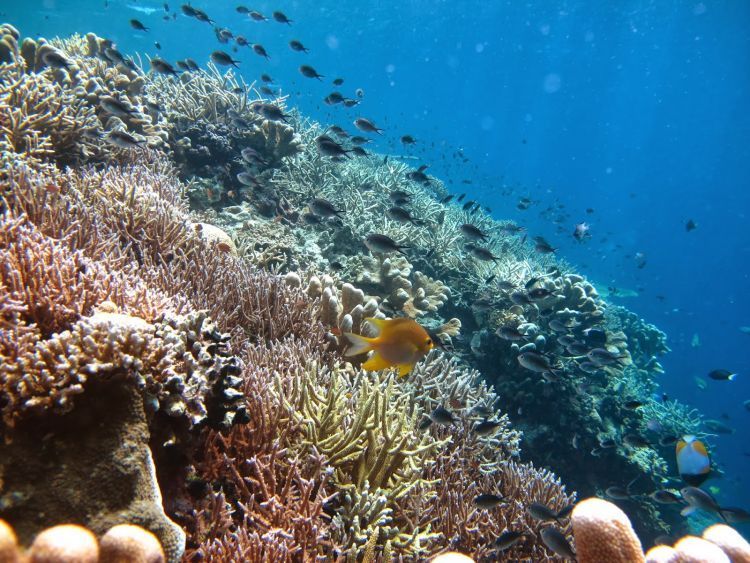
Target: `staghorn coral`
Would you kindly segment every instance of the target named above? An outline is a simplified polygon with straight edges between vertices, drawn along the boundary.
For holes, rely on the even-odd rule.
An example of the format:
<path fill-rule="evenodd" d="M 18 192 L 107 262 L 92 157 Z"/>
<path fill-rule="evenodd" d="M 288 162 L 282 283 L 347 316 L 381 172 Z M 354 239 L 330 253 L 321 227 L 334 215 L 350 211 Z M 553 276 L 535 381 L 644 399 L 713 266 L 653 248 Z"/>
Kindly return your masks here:
<path fill-rule="evenodd" d="M 9 310 L 2 310 L 6 325 L 0 332 L 0 374 L 3 421 L 10 426 L 29 412 L 69 412 L 73 407 L 74 397 L 83 393 L 88 380 L 123 376 L 155 397 L 161 407 L 172 416 L 187 416 L 190 426 L 207 421 L 221 425 L 230 424 L 234 414 L 228 376 L 237 368 L 227 352 L 224 338 L 202 314 L 194 313 L 182 318 L 167 314 L 168 302 L 151 290 L 131 272 L 130 276 L 109 274 L 106 265 L 84 259 L 80 253 L 71 253 L 55 241 L 45 238 L 37 230 L 6 213 L 0 224 L 0 253 L 6 266 L 0 274 L 0 286 L 7 295 Z M 119 313 L 117 302 L 134 315 Z M 19 347 L 18 332 L 25 335 Z M 209 405 L 220 410 L 209 413 Z M 106 310 L 96 311 L 96 306 L 104 306 Z M 228 395 L 224 399 L 215 393 Z"/>
<path fill-rule="evenodd" d="M 419 475 L 441 445 L 440 441 L 418 432 L 416 428 L 419 413 L 411 408 L 408 395 L 400 389 L 392 373 L 370 382 L 370 376 L 361 370 L 351 373 L 335 366 L 331 369 L 313 363 L 299 367 L 300 375 L 285 385 L 277 377 L 276 392 L 292 418 L 300 427 L 301 441 L 286 445 L 303 455 L 318 452 L 332 469 L 336 487 L 345 493 L 334 521 L 335 536 L 348 556 L 357 556 L 366 549 L 368 539 L 378 530 L 376 544 L 381 545 L 390 541 L 393 548 L 412 556 L 422 554 L 431 536 L 429 528 L 411 527 L 409 522 L 390 517 L 389 510 L 403 498 L 416 494 L 427 485 Z M 373 514 L 379 514 L 379 518 L 369 519 Z"/>

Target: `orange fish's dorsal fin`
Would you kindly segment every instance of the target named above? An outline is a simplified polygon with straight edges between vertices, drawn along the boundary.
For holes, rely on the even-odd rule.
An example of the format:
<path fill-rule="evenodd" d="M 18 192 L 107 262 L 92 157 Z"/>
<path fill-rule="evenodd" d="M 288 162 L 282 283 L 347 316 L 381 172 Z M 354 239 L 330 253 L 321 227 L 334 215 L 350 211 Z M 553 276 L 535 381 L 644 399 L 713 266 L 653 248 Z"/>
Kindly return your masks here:
<path fill-rule="evenodd" d="M 378 337 L 382 333 L 383 329 L 388 326 L 391 321 L 387 319 L 371 317 L 363 319 L 367 322 L 375 326 L 378 332 Z"/>
<path fill-rule="evenodd" d="M 362 364 L 362 368 L 369 371 L 380 371 L 392 367 L 392 364 L 382 357 L 379 353 L 375 352 L 367 361 Z"/>
<path fill-rule="evenodd" d="M 406 377 L 411 371 L 414 365 L 410 364 L 402 364 L 398 366 L 399 371 L 398 373 L 400 377 Z"/>
<path fill-rule="evenodd" d="M 346 350 L 344 354 L 347 357 L 360 355 L 370 351 L 373 347 L 372 339 L 352 333 L 344 333 L 345 338 L 349 341 L 350 345 Z"/>

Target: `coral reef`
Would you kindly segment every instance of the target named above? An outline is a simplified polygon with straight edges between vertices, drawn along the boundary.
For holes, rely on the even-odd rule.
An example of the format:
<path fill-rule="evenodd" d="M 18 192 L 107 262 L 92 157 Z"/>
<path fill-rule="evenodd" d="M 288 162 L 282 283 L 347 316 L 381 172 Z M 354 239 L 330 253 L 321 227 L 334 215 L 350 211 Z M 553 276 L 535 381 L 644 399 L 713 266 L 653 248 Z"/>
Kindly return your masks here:
<path fill-rule="evenodd" d="M 679 403 L 654 401 L 659 356 L 668 351 L 663 333 L 601 298 L 593 285 L 559 259 L 528 244 L 513 224 L 494 222 L 483 209 L 439 202 L 448 192 L 439 180 L 393 159 L 351 158 L 337 163 L 314 148 L 323 128 L 285 110 L 285 99 L 265 100 L 230 72 L 223 75 L 214 67 L 173 76 L 147 74 L 106 40 L 92 34 L 63 40 L 22 40 L 15 28 L 0 27 L 0 164 L 0 437 L 0 510 L 26 546 L 45 527 L 70 521 L 101 535 L 114 524 L 139 524 L 158 537 L 168 560 L 422 560 L 452 549 L 489 561 L 497 556 L 496 538 L 508 529 L 524 535 L 502 557 L 545 562 L 556 558 L 543 538 L 549 529 L 527 511 L 533 502 L 564 512 L 576 498 L 562 483 L 587 495 L 603 491 L 613 474 L 625 482 L 646 473 L 655 486 L 669 469 L 651 428 L 678 433 L 694 428 L 697 416 Z M 369 333 L 368 317 L 409 316 L 424 325 L 439 345 L 402 380 L 391 371 L 369 373 L 342 359 L 343 332 Z M 644 539 L 666 530 L 665 517 L 647 502 L 632 511 Z M 407 244 L 405 255 L 368 252 L 363 240 L 374 232 Z M 550 367 L 533 371 L 518 361 L 521 353 L 537 353 Z M 337 212 L 327 218 L 315 213 L 315 199 L 328 201 Z M 394 219 L 394 200 L 415 215 L 413 222 Z M 492 508 L 479 507 L 475 499 L 487 493 L 503 498 Z M 554 529 L 570 539 L 572 527 L 560 516 Z M 467 239 L 467 225 L 479 230 L 482 240 Z"/>

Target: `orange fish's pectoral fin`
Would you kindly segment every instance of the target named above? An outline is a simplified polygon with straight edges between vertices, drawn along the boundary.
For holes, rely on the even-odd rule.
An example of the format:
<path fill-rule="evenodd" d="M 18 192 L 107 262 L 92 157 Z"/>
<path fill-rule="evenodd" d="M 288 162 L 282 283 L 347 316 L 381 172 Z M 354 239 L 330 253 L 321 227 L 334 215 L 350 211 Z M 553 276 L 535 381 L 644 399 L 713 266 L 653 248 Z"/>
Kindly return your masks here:
<path fill-rule="evenodd" d="M 344 333 L 343 336 L 350 342 L 344 354 L 347 357 L 360 355 L 369 352 L 372 348 L 372 339 L 352 333 Z"/>
<path fill-rule="evenodd" d="M 369 371 L 380 371 L 394 366 L 385 359 L 376 351 L 366 362 L 362 364 L 362 368 Z"/>
<path fill-rule="evenodd" d="M 414 366 L 413 364 L 400 364 L 398 367 L 399 373 L 398 371 L 399 377 L 405 377 L 409 375 Z"/>

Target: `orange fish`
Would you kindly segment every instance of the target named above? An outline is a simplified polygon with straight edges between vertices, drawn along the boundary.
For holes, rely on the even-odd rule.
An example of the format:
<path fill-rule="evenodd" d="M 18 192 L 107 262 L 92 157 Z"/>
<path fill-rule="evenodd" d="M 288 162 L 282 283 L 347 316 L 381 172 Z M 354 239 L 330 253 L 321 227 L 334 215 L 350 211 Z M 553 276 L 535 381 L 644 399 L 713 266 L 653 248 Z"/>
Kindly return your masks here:
<path fill-rule="evenodd" d="M 705 444 L 694 436 L 690 435 L 686 435 L 676 443 L 676 460 L 679 474 L 684 481 L 690 485 L 697 487 L 708 478 L 711 470 L 709 456 Z"/>
<path fill-rule="evenodd" d="M 377 371 L 397 366 L 400 376 L 405 377 L 417 362 L 421 359 L 435 346 L 432 338 L 423 327 L 410 318 L 399 318 L 389 319 L 369 318 L 365 320 L 376 326 L 378 330 L 378 336 L 370 338 L 351 333 L 343 333 L 351 344 L 344 355 L 349 356 L 355 356 L 374 350 L 374 354 L 361 366 L 366 370 Z"/>

